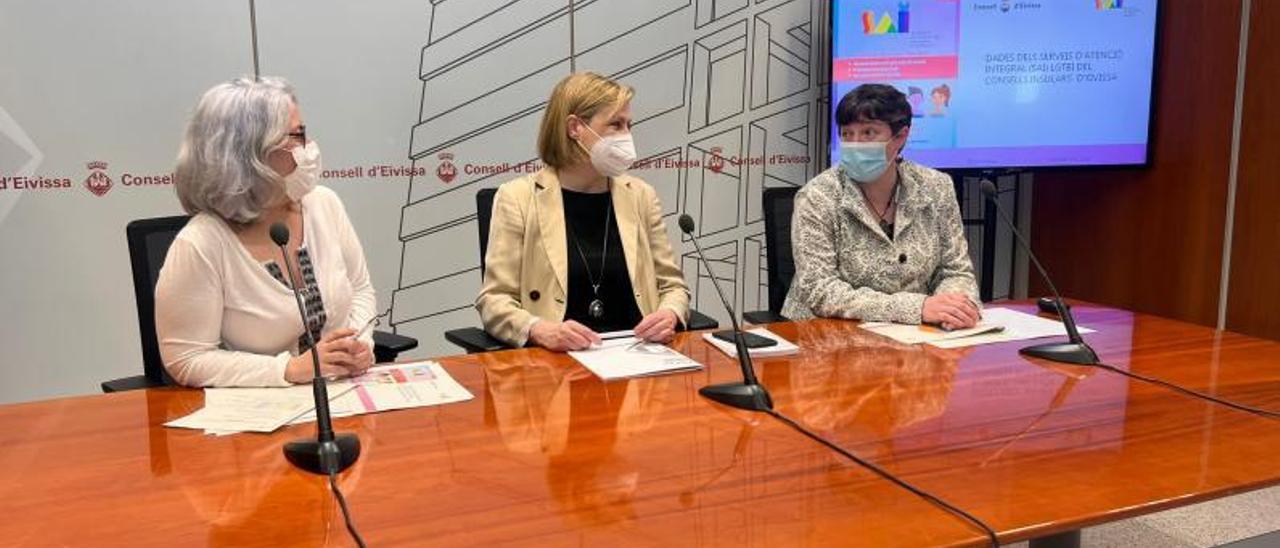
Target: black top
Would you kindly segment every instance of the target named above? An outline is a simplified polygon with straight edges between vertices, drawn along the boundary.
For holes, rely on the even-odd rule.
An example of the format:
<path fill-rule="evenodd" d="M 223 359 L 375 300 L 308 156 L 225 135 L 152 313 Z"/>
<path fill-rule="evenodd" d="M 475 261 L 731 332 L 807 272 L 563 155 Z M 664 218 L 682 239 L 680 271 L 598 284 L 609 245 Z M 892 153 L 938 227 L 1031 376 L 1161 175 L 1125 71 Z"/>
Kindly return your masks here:
<path fill-rule="evenodd" d="M 568 291 L 565 320 L 574 320 L 598 332 L 633 329 L 641 318 L 628 273 L 626 260 L 617 226 L 616 215 L 611 209 L 611 193 L 584 193 L 561 189 L 566 227 L 568 270 Z M 593 318 L 589 312 L 590 303 L 597 298 L 603 303 L 603 318 Z M 604 260 L 603 277 L 601 271 L 606 216 L 608 220 L 608 235 L 607 256 Z M 592 278 L 600 284 L 598 293 L 593 293 Z"/>

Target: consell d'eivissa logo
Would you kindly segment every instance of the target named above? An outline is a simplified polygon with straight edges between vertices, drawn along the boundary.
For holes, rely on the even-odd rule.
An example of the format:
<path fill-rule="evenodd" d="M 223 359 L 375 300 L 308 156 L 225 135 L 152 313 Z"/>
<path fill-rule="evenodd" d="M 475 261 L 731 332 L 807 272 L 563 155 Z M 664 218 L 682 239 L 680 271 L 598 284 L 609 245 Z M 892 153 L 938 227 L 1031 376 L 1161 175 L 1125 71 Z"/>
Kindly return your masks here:
<path fill-rule="evenodd" d="M 125 171 L 116 179 L 109 174 L 109 162 L 95 160 L 84 163 L 89 172 L 80 186 L 95 196 L 102 197 L 111 192 L 117 185 L 131 188 L 138 187 L 168 187 L 174 184 L 173 172 L 165 172 L 141 174 Z M 371 164 L 324 170 L 321 177 L 325 181 L 362 179 L 371 180 L 405 180 L 414 176 L 426 176 L 428 172 L 424 167 L 400 165 Z M 72 177 L 44 174 L 19 175 L 15 174 L 0 174 L 0 192 L 7 191 L 31 192 L 65 190 L 76 187 Z"/>
<path fill-rule="evenodd" d="M 91 161 L 86 164 L 90 172 L 89 176 L 84 180 L 84 187 L 96 196 L 101 197 L 108 193 L 112 187 L 112 181 L 105 171 L 108 167 L 107 162 L 97 161 Z"/>
<path fill-rule="evenodd" d="M 471 163 L 458 161 L 453 152 L 440 152 L 434 169 L 421 165 L 367 164 L 332 167 L 323 171 L 319 177 L 326 183 L 354 182 L 361 181 L 372 183 L 409 181 L 414 178 L 431 177 L 446 185 L 453 183 L 463 177 L 518 176 L 535 173 L 543 167 L 540 161 L 533 159 L 520 162 Z M 706 169 L 718 174 L 730 167 L 811 163 L 811 157 L 801 154 L 778 154 L 755 156 L 728 155 L 722 146 L 715 146 L 704 152 L 701 158 L 686 159 L 668 155 L 638 160 L 629 168 L 636 171 L 679 169 Z M 138 173 L 125 170 L 114 177 L 110 174 L 108 162 L 95 160 L 84 163 L 89 172 L 80 185 L 94 196 L 104 197 L 118 186 L 123 186 L 128 191 L 145 188 L 157 191 L 176 184 L 173 172 Z M 44 174 L 20 175 L 0 175 L 0 192 L 10 191 L 29 192 L 68 190 L 76 186 L 72 177 Z"/>
<path fill-rule="evenodd" d="M 725 165 L 725 160 L 723 154 L 723 147 L 715 146 L 710 149 L 710 158 L 707 163 L 707 168 L 714 173 L 718 174 L 721 173 Z"/>
<path fill-rule="evenodd" d="M 442 152 L 437 156 L 440 162 L 436 170 L 436 174 L 441 182 L 447 184 L 452 182 L 456 178 L 457 172 L 457 168 L 453 162 L 454 156 L 451 152 Z"/>

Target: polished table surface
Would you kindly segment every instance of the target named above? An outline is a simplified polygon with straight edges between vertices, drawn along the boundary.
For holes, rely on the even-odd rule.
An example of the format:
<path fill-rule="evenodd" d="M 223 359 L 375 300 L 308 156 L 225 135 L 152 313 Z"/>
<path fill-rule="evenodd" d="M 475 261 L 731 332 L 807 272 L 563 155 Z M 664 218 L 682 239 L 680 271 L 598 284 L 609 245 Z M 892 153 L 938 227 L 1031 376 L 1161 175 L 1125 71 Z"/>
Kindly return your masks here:
<path fill-rule="evenodd" d="M 771 417 L 719 407 L 695 394 L 702 385 L 738 379 L 737 364 L 693 334 L 682 334 L 672 345 L 709 367 L 694 373 L 602 383 L 566 356 L 534 349 L 438 359 L 476 398 L 466 403 L 337 419 L 336 429 L 359 433 L 365 454 L 340 480 L 359 528 L 371 546 L 398 545 L 981 545 L 981 531 L 789 429 Z M 953 350 L 900 345 L 841 321 L 819 320 L 769 326 L 803 348 L 800 354 L 755 362 L 778 410 L 869 460 L 992 524 L 1003 543 L 1027 539 L 1280 483 L 1280 421 L 1222 407 L 1100 369 L 1045 364 L 1018 355 L 1019 342 Z M 352 545 L 323 479 L 290 468 L 280 453 L 283 442 L 315 433 L 313 424 L 290 427 L 269 435 L 211 436 L 159 426 L 202 406 L 201 391 L 162 389 L 0 406 L 0 537 L 6 545 Z M 1280 344 L 1149 316 L 1081 304 L 1075 306 L 1079 322 L 1100 332 L 1085 336 L 1107 363 L 1259 407 L 1280 411 Z"/>

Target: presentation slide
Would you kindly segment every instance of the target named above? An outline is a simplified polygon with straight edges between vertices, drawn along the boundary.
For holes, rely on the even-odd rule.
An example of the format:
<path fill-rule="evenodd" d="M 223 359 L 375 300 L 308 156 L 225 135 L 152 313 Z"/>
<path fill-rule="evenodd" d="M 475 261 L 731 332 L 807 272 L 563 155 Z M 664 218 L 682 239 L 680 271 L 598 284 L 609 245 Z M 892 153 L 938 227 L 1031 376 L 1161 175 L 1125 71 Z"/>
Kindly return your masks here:
<path fill-rule="evenodd" d="M 863 83 L 888 83 L 906 93 L 913 109 L 911 136 L 903 156 L 934 168 L 982 168 L 1142 164 L 1146 162 L 1157 7 L 1157 0 L 837 0 L 833 1 L 832 109 L 847 92 Z M 839 161 L 837 130 L 833 123 L 832 160 Z"/>

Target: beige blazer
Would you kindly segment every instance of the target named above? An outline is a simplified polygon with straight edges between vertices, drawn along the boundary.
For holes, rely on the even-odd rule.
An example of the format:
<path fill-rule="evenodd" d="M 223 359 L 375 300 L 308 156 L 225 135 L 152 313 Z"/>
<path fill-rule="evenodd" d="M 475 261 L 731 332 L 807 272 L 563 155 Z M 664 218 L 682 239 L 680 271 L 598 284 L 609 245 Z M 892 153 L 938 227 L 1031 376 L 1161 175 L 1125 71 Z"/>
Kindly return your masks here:
<path fill-rule="evenodd" d="M 485 264 L 484 283 L 475 304 L 487 332 L 511 346 L 522 346 L 527 342 L 529 330 L 535 319 L 563 321 L 567 302 L 568 262 L 564 213 L 559 181 L 553 168 L 546 168 L 500 185 L 494 201 Z M 643 316 L 662 308 L 672 309 L 683 324 L 688 315 L 689 292 L 681 271 L 676 264 L 663 219 L 661 205 L 653 188 L 638 178 L 622 175 L 613 179 L 611 192 L 615 217 L 636 302 Z"/>

